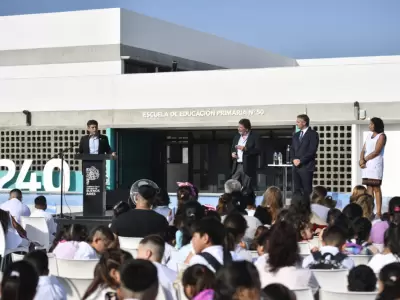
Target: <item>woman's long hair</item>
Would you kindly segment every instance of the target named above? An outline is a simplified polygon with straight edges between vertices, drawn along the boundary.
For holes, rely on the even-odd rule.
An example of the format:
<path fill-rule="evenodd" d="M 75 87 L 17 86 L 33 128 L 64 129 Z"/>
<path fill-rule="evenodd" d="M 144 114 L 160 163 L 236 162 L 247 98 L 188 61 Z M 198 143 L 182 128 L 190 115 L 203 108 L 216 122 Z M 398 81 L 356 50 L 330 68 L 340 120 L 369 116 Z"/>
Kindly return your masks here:
<path fill-rule="evenodd" d="M 283 203 L 281 190 L 278 187 L 272 186 L 267 189 L 263 195 L 263 199 L 261 205 L 263 207 L 268 210 L 268 211 L 271 216 L 271 223 L 274 223 L 277 219 L 279 212 L 283 207 Z"/>
<path fill-rule="evenodd" d="M 216 282 L 214 300 L 228 300 L 237 299 L 237 293 L 242 290 L 247 290 L 249 299 L 259 299 L 261 291 L 261 285 L 258 272 L 254 265 L 246 261 L 235 261 L 230 264 L 226 265 L 217 272 L 216 277 Z"/>
<path fill-rule="evenodd" d="M 225 243 L 230 251 L 234 251 L 236 247 L 236 245 L 240 242 L 243 237 L 248 226 L 247 227 L 247 222 L 245 218 L 241 214 L 237 213 L 233 213 L 228 215 L 225 219 L 223 223 L 225 228 L 227 232 L 226 242 Z"/>
<path fill-rule="evenodd" d="M 104 252 L 95 268 L 94 274 L 94 278 L 92 282 L 87 289 L 82 299 L 88 299 L 98 288 L 103 287 L 109 287 L 115 290 L 118 288 L 119 283 L 114 280 L 110 275 L 110 271 L 113 269 L 118 270 L 123 263 L 128 260 L 133 258 L 131 254 L 125 251 L 117 249 L 110 249 Z"/>
<path fill-rule="evenodd" d="M 269 271 L 274 273 L 280 270 L 280 268 L 294 266 L 300 259 L 297 241 L 297 237 L 295 229 L 292 224 L 285 221 L 281 221 L 272 226 L 271 228 L 269 240 L 269 253 L 268 262 L 270 269 Z"/>

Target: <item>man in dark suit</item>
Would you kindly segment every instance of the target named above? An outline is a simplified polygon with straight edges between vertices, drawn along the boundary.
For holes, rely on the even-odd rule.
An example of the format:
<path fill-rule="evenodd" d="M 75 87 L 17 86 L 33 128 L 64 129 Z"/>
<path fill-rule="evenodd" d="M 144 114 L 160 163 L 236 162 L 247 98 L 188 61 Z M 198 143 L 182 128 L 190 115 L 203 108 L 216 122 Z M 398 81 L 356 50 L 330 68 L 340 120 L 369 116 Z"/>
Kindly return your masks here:
<path fill-rule="evenodd" d="M 294 166 L 293 170 L 294 188 L 294 192 L 299 192 L 308 196 L 312 193 L 313 175 L 315 168 L 315 160 L 319 142 L 319 134 L 308 126 L 310 121 L 308 116 L 304 114 L 297 116 L 297 127 L 301 130 L 294 134 L 292 139 L 291 158 Z"/>
<path fill-rule="evenodd" d="M 244 191 L 250 188 L 255 188 L 256 182 L 257 157 L 260 153 L 259 144 L 259 138 L 255 133 L 251 131 L 251 125 L 250 120 L 246 119 L 240 119 L 238 127 L 238 134 L 234 137 L 231 149 L 231 155 L 233 160 L 232 173 L 232 179 L 235 179 L 241 182 Z"/>
<path fill-rule="evenodd" d="M 116 155 L 115 152 L 112 152 L 107 136 L 100 134 L 98 130 L 98 122 L 95 120 L 89 120 L 87 123 L 87 130 L 89 134 L 82 137 L 80 141 L 79 148 L 79 153 L 84 154 L 111 154 L 114 156 Z"/>

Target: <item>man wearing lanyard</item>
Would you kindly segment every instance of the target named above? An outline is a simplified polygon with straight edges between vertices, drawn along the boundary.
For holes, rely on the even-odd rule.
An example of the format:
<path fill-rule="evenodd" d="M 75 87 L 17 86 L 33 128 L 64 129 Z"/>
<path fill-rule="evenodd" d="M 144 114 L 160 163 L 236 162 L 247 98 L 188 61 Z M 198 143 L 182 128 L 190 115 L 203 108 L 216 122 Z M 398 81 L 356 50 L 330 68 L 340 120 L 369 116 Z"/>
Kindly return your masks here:
<path fill-rule="evenodd" d="M 315 168 L 315 160 L 319 142 L 319 137 L 318 133 L 310 128 L 309 125 L 310 119 L 306 114 L 297 116 L 297 119 L 296 123 L 299 130 L 292 138 L 291 157 L 294 166 L 293 170 L 294 192 L 301 193 L 308 196 L 312 193 L 313 176 Z"/>
<path fill-rule="evenodd" d="M 230 178 L 240 181 L 243 187 L 243 190 L 249 190 L 249 188 L 255 188 L 256 184 L 255 180 L 256 178 L 257 161 L 257 157 L 260 153 L 258 136 L 253 132 L 251 130 L 251 124 L 250 120 L 246 119 L 240 119 L 238 127 L 238 134 L 234 137 L 231 150 L 231 155 L 233 160 L 232 173 L 232 177 Z"/>

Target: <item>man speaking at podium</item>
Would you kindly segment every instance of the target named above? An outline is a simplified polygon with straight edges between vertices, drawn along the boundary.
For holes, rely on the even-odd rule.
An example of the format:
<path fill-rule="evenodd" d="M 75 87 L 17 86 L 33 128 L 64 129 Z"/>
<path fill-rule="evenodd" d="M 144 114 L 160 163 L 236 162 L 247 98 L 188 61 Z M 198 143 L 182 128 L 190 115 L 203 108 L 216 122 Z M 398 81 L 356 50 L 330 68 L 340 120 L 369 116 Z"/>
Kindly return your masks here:
<path fill-rule="evenodd" d="M 95 155 L 100 154 L 110 154 L 115 157 L 116 153 L 111 150 L 107 136 L 100 134 L 98 130 L 98 122 L 95 120 L 89 120 L 87 123 L 87 130 L 89 134 L 82 137 L 80 141 L 79 148 L 79 154 L 91 154 Z"/>

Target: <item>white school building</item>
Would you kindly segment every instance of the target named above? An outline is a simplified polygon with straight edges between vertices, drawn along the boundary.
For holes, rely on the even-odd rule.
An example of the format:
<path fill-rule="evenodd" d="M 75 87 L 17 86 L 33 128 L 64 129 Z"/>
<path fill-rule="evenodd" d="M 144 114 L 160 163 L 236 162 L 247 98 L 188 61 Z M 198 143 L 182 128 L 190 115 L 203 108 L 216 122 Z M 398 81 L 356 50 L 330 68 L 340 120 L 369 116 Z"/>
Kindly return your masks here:
<path fill-rule="evenodd" d="M 10 159 L 21 164 L 24 159 L 33 159 L 32 171 L 40 171 L 51 157 L 61 149 L 76 141 L 84 131 L 87 120 L 96 118 L 102 129 L 108 129 L 120 158 L 114 174 L 115 187 L 127 187 L 136 177 L 166 180 L 163 184 L 173 191 L 177 180 L 192 180 L 203 192 L 219 193 L 229 175 L 229 147 L 239 118 L 249 118 L 255 130 L 259 131 L 265 151 L 260 157 L 258 177 L 260 191 L 276 182 L 267 166 L 274 151 L 284 151 L 293 132 L 296 115 L 307 113 L 321 138 L 314 184 L 326 186 L 332 192 L 349 193 L 354 185 L 361 183 L 358 159 L 368 127 L 369 119 L 375 116 L 383 119 L 388 140 L 385 152 L 385 166 L 382 190 L 385 197 L 398 195 L 397 175 L 400 165 L 397 155 L 400 144 L 400 56 L 340 58 L 298 60 L 240 44 L 211 35 L 121 9 L 98 10 L 0 17 L 0 96 L 2 107 L 0 114 L 0 159 Z M 79 172 L 79 165 L 70 155 L 67 159 L 72 171 Z M 128 154 L 138 150 L 132 142 L 144 150 L 132 155 L 141 157 L 140 161 Z M 31 125 L 27 126 L 24 111 L 31 112 Z"/>

